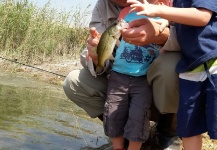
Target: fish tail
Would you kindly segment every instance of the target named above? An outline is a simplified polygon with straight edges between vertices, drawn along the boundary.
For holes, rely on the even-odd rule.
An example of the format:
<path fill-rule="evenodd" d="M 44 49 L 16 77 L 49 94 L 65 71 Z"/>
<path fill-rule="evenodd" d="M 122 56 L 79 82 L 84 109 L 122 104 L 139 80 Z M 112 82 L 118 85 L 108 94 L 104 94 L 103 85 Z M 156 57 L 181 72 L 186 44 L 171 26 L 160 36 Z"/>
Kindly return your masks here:
<path fill-rule="evenodd" d="M 98 65 L 97 67 L 96 65 L 96 72 L 97 74 L 101 74 L 102 73 L 104 68 L 103 67 Z"/>

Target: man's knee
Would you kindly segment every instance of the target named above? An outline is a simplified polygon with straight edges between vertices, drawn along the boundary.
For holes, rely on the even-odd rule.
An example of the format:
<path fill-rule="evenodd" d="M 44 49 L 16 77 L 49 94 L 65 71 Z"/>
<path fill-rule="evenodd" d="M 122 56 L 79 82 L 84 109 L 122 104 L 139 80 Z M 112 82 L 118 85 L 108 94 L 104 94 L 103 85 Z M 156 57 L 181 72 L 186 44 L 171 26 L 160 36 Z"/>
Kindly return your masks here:
<path fill-rule="evenodd" d="M 88 70 L 86 69 L 83 69 L 79 70 L 75 70 L 69 73 L 65 79 L 64 81 L 63 88 L 65 93 L 67 97 L 77 105 L 85 110 L 89 116 L 93 118 L 97 117 L 102 114 L 104 106 L 106 90 L 107 90 L 107 80 L 106 76 L 100 76 L 96 78 L 92 76 Z"/>
<path fill-rule="evenodd" d="M 150 85 L 151 84 L 157 79 L 160 78 L 164 79 L 159 81 L 161 81 L 168 80 L 166 79 L 171 80 L 171 78 L 175 78 L 174 79 L 178 78 L 178 76 L 176 72 L 175 71 L 176 65 L 180 59 L 181 57 L 180 53 L 178 52 L 166 52 L 165 54 L 161 54 L 161 55 L 157 57 L 151 65 L 147 73 L 147 77 Z"/>
<path fill-rule="evenodd" d="M 157 57 L 150 67 L 147 74 L 147 78 L 149 83 L 152 87 L 155 107 L 159 110 L 160 113 L 174 113 L 177 111 L 178 105 L 179 92 L 178 79 L 178 75 L 175 71 L 176 65 L 178 61 L 179 61 L 181 57 L 179 52 L 166 52 L 165 54 L 161 54 L 158 58 Z"/>
<path fill-rule="evenodd" d="M 73 98 L 71 97 L 74 92 L 75 94 L 76 89 L 73 87 L 77 84 L 75 84 L 78 77 L 79 71 L 80 70 L 75 70 L 71 72 L 70 72 L 65 79 L 63 85 L 63 89 L 67 97 L 71 100 L 73 100 Z"/>

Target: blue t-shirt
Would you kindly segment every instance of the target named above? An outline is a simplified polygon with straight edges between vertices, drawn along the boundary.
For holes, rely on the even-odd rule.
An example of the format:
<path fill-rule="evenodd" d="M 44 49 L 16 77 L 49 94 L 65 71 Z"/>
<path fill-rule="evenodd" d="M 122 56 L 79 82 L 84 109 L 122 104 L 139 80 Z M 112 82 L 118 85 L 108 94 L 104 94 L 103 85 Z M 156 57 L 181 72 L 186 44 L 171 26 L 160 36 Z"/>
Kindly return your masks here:
<path fill-rule="evenodd" d="M 141 76 L 146 74 L 147 72 L 147 70 L 154 59 L 158 56 L 159 52 L 159 50 L 161 47 L 155 44 L 153 44 L 142 46 L 138 46 L 125 42 L 122 38 L 120 45 L 116 51 L 115 59 L 113 65 L 112 70 L 113 70 L 120 73 L 132 76 Z M 139 16 L 134 12 L 126 15 L 127 16 L 123 19 L 127 22 L 141 18 L 148 18 L 144 16 L 143 15 Z"/>
<path fill-rule="evenodd" d="M 217 0 L 174 0 L 173 5 L 174 7 L 185 8 L 193 7 L 196 8 L 204 8 L 213 11 L 213 14 L 209 22 L 206 26 L 202 27 L 191 26 L 179 24 L 176 24 L 177 39 L 180 45 L 181 49 L 182 57 L 180 61 L 178 63 L 176 69 L 177 72 L 180 73 L 193 70 L 193 69 L 207 61 L 213 58 L 217 58 Z"/>

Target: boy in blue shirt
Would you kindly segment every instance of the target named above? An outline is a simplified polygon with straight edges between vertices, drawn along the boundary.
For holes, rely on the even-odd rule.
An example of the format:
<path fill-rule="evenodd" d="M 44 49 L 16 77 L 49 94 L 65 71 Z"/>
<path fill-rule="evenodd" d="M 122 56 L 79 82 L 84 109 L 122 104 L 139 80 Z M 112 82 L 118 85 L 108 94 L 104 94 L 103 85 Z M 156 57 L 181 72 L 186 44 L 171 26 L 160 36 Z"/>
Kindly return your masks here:
<path fill-rule="evenodd" d="M 139 16 L 141 14 L 153 17 L 157 17 L 158 16 L 167 19 L 176 23 L 177 38 L 181 48 L 182 58 L 177 65 L 176 70 L 179 74 L 180 94 L 180 99 L 178 113 L 178 123 L 177 132 L 182 139 L 185 150 L 198 150 L 202 149 L 202 139 L 201 134 L 207 131 L 211 139 L 217 139 L 217 66 L 217 0 L 174 0 L 173 5 L 175 7 L 158 6 L 150 4 L 145 0 L 143 0 L 143 4 L 135 0 L 128 0 L 127 2 L 131 3 L 132 11 L 137 11 Z"/>
<path fill-rule="evenodd" d="M 109 77 L 108 87 L 104 113 L 104 129 L 107 136 L 111 137 L 113 145 L 113 150 L 123 150 L 124 144 L 124 138 L 127 138 L 129 141 L 129 145 L 128 150 L 140 150 L 142 144 L 148 139 L 149 135 L 149 125 L 150 109 L 152 101 L 152 93 L 151 88 L 148 83 L 146 74 L 149 67 L 153 60 L 158 56 L 161 46 L 154 44 L 147 45 L 143 46 L 138 46 L 125 42 L 122 38 L 120 45 L 116 51 L 115 57 L 111 73 Z M 139 16 L 135 13 L 127 13 L 131 10 L 128 6 L 121 11 L 123 12 L 127 12 L 123 18 L 126 22 L 130 22 L 132 20 L 143 18 L 148 18 L 144 16 Z M 160 27 L 164 28 L 163 25 Z"/>

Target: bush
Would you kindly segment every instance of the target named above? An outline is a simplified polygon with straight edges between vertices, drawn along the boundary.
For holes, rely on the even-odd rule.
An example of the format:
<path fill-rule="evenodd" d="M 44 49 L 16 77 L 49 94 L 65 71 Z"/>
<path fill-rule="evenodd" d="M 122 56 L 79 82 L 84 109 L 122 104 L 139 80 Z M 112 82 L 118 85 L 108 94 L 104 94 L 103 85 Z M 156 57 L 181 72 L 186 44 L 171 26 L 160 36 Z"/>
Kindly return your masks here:
<path fill-rule="evenodd" d="M 89 13 L 88 9 L 89 9 L 90 4 L 85 11 L 81 12 L 79 7 L 74 7 L 68 12 L 61 12 L 52 8 L 49 1 L 44 7 L 40 8 L 35 5 L 27 0 L 14 1 L 10 0 L 11 1 L 0 1 L 0 52 L 2 56 L 5 56 L 28 63 L 44 62 L 48 58 L 52 58 L 55 56 L 61 56 L 68 55 L 76 57 L 85 46 L 86 40 L 88 33 L 87 22 L 82 22 Z"/>

